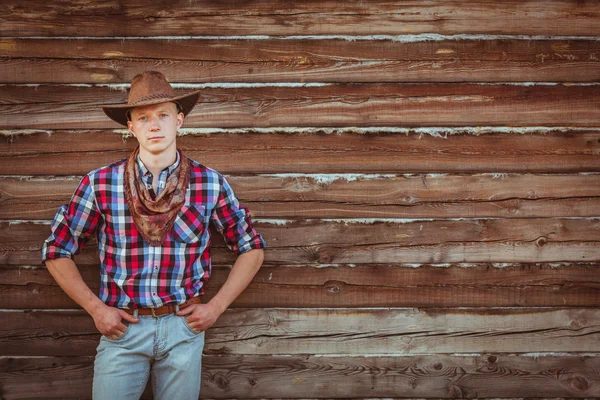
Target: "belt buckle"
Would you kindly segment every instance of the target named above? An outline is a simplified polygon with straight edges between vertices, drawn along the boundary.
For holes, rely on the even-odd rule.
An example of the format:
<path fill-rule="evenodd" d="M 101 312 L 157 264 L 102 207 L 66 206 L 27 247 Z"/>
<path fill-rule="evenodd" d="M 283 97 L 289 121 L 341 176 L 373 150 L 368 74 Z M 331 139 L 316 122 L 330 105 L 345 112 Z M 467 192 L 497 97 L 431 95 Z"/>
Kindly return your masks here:
<path fill-rule="evenodd" d="M 155 312 L 155 308 L 151 308 L 151 311 L 153 318 L 158 318 Z"/>

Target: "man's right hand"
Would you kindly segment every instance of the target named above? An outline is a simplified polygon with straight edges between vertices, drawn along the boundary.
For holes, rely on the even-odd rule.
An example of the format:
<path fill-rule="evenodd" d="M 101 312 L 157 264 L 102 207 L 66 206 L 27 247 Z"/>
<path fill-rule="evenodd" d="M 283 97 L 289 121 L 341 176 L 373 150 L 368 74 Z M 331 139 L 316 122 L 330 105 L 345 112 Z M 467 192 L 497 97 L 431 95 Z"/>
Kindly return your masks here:
<path fill-rule="evenodd" d="M 125 320 L 131 323 L 138 323 L 140 319 L 138 319 L 124 311 L 124 310 L 102 304 L 92 315 L 93 320 L 94 318 L 95 325 L 99 332 L 110 339 L 117 339 L 123 335 L 127 329 L 127 326 L 121 320 Z"/>
<path fill-rule="evenodd" d="M 122 323 L 122 319 L 136 324 L 139 320 L 122 310 L 117 308 L 111 307 L 102 302 L 90 289 L 83 280 L 74 262 L 71 258 L 46 259 L 46 265 L 50 273 L 67 295 L 88 312 L 94 320 L 96 328 L 104 335 L 112 339 L 116 339 L 125 333 L 127 326 Z"/>

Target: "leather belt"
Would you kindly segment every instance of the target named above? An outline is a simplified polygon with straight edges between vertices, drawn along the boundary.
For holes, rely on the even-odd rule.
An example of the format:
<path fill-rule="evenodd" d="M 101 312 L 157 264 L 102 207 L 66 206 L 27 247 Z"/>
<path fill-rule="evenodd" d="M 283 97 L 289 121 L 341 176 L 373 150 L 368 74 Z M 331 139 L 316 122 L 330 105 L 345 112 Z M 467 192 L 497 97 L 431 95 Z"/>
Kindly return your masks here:
<path fill-rule="evenodd" d="M 177 305 L 173 304 L 169 304 L 158 308 L 138 308 L 138 315 L 151 315 L 154 317 L 161 315 L 177 312 Z M 201 300 L 199 296 L 194 297 L 179 305 L 179 310 L 183 309 L 188 306 L 192 304 L 201 304 Z M 134 309 L 124 309 L 129 315 L 134 315 Z"/>

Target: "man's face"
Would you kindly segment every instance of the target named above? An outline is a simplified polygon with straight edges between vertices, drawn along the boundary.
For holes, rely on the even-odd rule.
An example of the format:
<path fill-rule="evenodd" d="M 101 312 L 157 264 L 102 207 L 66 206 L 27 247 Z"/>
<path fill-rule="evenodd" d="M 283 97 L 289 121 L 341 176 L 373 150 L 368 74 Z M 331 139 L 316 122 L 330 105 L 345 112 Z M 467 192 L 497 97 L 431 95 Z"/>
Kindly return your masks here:
<path fill-rule="evenodd" d="M 140 152 L 147 152 L 157 156 L 171 149 L 175 150 L 176 146 L 176 137 L 178 129 L 182 126 L 184 117 L 183 113 L 178 113 L 176 104 L 172 102 L 166 102 L 157 104 L 133 108 L 130 112 L 131 119 L 128 123 L 128 129 L 136 138 L 140 145 Z"/>

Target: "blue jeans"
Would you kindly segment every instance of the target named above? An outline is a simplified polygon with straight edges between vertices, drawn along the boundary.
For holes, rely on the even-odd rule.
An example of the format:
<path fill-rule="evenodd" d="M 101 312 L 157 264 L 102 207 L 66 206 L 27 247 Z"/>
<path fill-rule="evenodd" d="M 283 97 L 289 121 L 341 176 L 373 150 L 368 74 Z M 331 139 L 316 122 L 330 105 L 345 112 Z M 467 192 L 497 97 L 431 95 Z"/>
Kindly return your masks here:
<path fill-rule="evenodd" d="M 184 317 L 180 317 L 174 314 L 167 314 L 155 317 L 151 316 L 138 316 L 139 323 L 122 322 L 128 327 L 122 336 L 114 340 L 102 336 L 98 346 L 94 365 L 93 400 L 139 399 L 145 388 L 151 373 L 154 399 L 192 399 L 197 400 L 200 392 L 201 370 L 201 360 L 204 343 L 204 332 L 198 333 L 192 330 L 187 324 Z"/>

